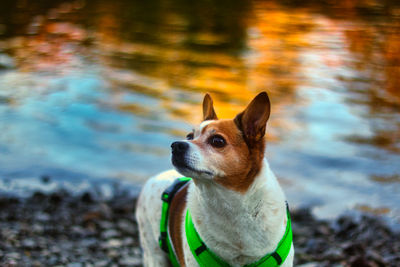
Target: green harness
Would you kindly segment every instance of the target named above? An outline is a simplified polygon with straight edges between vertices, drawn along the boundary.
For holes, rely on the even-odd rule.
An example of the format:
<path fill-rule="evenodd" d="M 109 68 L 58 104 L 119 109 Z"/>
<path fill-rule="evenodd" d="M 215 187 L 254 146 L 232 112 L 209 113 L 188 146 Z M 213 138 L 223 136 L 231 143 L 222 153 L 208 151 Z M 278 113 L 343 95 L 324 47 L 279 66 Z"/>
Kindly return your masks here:
<path fill-rule="evenodd" d="M 187 241 L 193 255 L 200 267 L 230 267 L 230 265 L 222 260 L 209 249 L 204 243 L 197 232 L 194 226 L 189 209 L 187 209 L 185 220 L 185 229 Z M 174 196 L 185 184 L 192 179 L 188 177 L 183 177 L 175 180 L 173 184 L 164 191 L 161 198 L 163 202 L 162 207 L 162 215 L 160 225 L 160 230 L 159 245 L 168 255 L 173 266 L 178 267 L 180 266 L 175 254 L 174 249 L 171 243 L 168 231 L 168 217 L 170 204 Z M 244 266 L 247 267 L 265 267 L 280 266 L 285 260 L 290 252 L 292 241 L 292 233 L 290 213 L 287 207 L 287 221 L 285 233 L 274 252 L 269 253 L 256 262 Z"/>

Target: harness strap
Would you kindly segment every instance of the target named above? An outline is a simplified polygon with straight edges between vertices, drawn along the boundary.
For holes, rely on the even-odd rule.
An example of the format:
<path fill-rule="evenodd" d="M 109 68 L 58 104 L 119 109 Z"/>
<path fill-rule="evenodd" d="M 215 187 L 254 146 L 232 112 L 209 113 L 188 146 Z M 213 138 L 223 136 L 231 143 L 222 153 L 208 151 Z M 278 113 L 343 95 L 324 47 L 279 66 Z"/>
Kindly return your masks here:
<path fill-rule="evenodd" d="M 171 242 L 171 238 L 169 234 L 168 227 L 169 216 L 171 204 L 174 197 L 191 179 L 187 177 L 183 177 L 175 180 L 172 185 L 167 188 L 163 193 L 161 197 L 162 202 L 162 214 L 160 224 L 160 228 L 159 245 L 161 249 L 167 253 L 171 262 L 174 267 L 178 267 L 180 266 L 174 250 L 173 246 Z"/>

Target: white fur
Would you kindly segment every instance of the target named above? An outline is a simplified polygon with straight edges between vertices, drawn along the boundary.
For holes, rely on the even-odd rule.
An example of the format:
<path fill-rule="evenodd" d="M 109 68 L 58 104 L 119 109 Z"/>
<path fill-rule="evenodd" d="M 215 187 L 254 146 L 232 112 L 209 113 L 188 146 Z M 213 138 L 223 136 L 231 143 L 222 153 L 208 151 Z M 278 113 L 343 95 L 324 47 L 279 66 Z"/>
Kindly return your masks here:
<path fill-rule="evenodd" d="M 196 186 L 192 181 L 188 191 L 188 205 L 196 228 L 206 245 L 213 251 L 232 266 L 241 266 L 258 260 L 266 254 L 272 252 L 276 247 L 284 233 L 286 225 L 286 217 L 285 196 L 275 176 L 270 169 L 268 162 L 264 160 L 262 169 L 247 192 L 243 194 L 235 192 L 215 183 L 212 179 L 200 179 L 193 177 L 196 181 Z M 149 267 L 168 266 L 167 256 L 158 246 L 159 225 L 161 216 L 161 193 L 172 183 L 175 178 L 183 176 L 172 170 L 163 173 L 150 179 L 145 185 L 139 197 L 137 211 L 137 216 L 140 232 L 140 239 L 144 254 L 144 265 Z M 182 220 L 183 238 L 185 266 L 198 266 L 187 244 L 183 217 Z M 289 256 L 281 266 L 288 267 L 293 265 L 294 248 L 292 244 Z"/>
<path fill-rule="evenodd" d="M 207 121 L 203 121 L 201 124 L 200 122 L 199 129 L 200 134 L 203 129 L 205 127 L 211 123 L 216 121 L 214 120 L 205 120 Z"/>

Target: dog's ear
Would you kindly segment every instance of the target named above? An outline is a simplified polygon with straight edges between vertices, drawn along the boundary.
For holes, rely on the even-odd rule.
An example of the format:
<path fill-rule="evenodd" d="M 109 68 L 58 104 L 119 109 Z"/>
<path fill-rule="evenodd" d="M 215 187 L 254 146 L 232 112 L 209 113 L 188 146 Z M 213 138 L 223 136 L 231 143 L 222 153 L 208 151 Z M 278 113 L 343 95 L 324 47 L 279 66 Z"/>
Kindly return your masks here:
<path fill-rule="evenodd" d="M 213 101 L 210 95 L 208 93 L 204 96 L 203 105 L 203 121 L 210 120 L 216 120 L 218 119 L 213 107 Z"/>
<path fill-rule="evenodd" d="M 267 92 L 262 92 L 256 96 L 243 112 L 240 113 L 235 117 L 234 121 L 237 126 L 242 132 L 247 143 L 251 146 L 262 139 L 265 134 L 266 124 L 269 118 L 270 114 L 270 102 Z"/>

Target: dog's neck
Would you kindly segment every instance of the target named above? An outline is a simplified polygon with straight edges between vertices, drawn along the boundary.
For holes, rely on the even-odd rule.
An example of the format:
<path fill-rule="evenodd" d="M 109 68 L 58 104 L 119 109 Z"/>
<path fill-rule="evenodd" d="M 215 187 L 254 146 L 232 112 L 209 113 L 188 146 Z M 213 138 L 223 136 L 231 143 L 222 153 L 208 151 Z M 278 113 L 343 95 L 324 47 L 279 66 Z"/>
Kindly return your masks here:
<path fill-rule="evenodd" d="M 277 180 L 269 167 L 268 163 L 265 159 L 261 170 L 248 190 L 244 193 L 239 193 L 228 189 L 218 184 L 211 181 L 198 181 L 189 188 L 188 201 L 188 208 L 190 209 L 195 226 L 199 234 L 207 246 L 224 260 L 233 266 L 239 266 L 251 263 L 256 261 L 274 250 L 282 237 L 285 230 L 286 222 L 286 217 L 285 198 Z"/>

